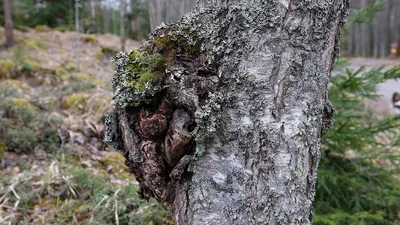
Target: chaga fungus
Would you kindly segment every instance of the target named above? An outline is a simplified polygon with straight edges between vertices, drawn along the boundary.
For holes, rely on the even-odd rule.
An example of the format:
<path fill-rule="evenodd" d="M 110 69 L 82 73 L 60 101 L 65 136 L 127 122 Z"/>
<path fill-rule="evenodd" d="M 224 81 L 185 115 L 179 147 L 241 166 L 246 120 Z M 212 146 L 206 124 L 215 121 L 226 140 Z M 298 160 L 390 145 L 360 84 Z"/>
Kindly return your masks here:
<path fill-rule="evenodd" d="M 186 28 L 175 25 L 161 25 L 146 44 L 139 51 L 121 52 L 114 57 L 115 73 L 112 80 L 115 105 L 113 111 L 106 120 L 106 132 L 105 141 L 109 143 L 122 152 L 126 159 L 126 164 L 134 175 L 140 184 L 139 193 L 142 198 L 154 197 L 165 202 L 172 203 L 175 195 L 176 186 L 180 181 L 194 155 L 196 147 L 195 140 L 195 131 L 200 130 L 196 123 L 195 115 L 209 92 L 213 92 L 217 89 L 218 81 L 213 64 L 202 55 L 200 49 L 201 42 L 196 37 L 195 33 Z"/>

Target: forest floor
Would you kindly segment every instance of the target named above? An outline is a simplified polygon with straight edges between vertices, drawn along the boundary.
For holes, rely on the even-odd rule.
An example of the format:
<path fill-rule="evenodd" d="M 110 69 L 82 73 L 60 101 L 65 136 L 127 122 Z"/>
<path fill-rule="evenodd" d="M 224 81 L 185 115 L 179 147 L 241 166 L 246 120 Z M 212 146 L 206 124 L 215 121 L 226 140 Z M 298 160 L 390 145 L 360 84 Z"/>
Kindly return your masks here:
<path fill-rule="evenodd" d="M 77 32 L 64 32 L 56 31 L 44 26 L 40 26 L 34 29 L 27 29 L 15 32 L 16 45 L 8 49 L 0 49 L 0 224 L 117 224 L 152 225 L 171 224 L 169 214 L 162 205 L 152 200 L 148 202 L 139 199 L 136 193 L 137 184 L 124 163 L 124 157 L 103 143 L 104 127 L 103 120 L 113 103 L 110 82 L 113 72 L 112 56 L 118 52 L 120 41 L 119 37 L 114 35 L 80 34 L 80 48 L 76 42 L 78 36 Z M 127 49 L 139 48 L 140 42 L 127 40 Z M 4 42 L 4 29 L 0 28 L 0 43 Z M 76 60 L 79 49 L 79 62 Z"/>

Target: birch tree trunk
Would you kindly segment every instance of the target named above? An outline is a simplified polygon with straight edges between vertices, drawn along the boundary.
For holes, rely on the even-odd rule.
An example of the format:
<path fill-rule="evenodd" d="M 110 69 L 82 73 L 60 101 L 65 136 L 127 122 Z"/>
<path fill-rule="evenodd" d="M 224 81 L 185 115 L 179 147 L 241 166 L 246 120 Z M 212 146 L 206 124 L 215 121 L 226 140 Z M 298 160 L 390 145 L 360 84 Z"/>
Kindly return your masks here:
<path fill-rule="evenodd" d="M 107 127 L 105 141 L 111 143 L 125 155 L 126 163 L 140 184 L 139 194 L 145 198 L 154 197 L 169 204 L 174 217 L 178 225 L 312 224 L 312 203 L 314 198 L 320 152 L 320 139 L 331 123 L 333 111 L 327 99 L 327 90 L 333 64 L 339 53 L 339 42 L 342 26 L 346 18 L 349 4 L 348 0 L 298 0 L 294 1 L 280 0 L 199 0 L 196 7 L 176 24 L 159 28 L 142 48 L 140 52 L 120 53 L 115 57 L 116 72 L 113 79 L 115 108 L 106 121 Z"/>
<path fill-rule="evenodd" d="M 10 1 L 8 0 L 4 0 L 4 13 L 5 31 L 5 35 L 6 39 L 5 46 L 8 47 L 12 46 L 14 43 L 13 27 L 13 23 L 11 15 L 11 10 Z"/>

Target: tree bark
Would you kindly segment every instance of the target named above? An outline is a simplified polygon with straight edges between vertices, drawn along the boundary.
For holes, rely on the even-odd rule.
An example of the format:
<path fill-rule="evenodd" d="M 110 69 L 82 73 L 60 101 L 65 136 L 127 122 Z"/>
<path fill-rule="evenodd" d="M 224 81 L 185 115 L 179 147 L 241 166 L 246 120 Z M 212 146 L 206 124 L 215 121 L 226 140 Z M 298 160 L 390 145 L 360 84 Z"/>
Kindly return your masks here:
<path fill-rule="evenodd" d="M 339 53 L 339 42 L 342 26 L 347 15 L 349 0 L 289 1 L 283 0 L 253 1 L 231 0 L 199 0 L 192 12 L 186 15 L 175 25 L 160 27 L 139 53 L 120 53 L 115 57 L 116 71 L 113 80 L 115 108 L 106 121 L 107 127 L 105 141 L 111 143 L 124 154 L 128 166 L 140 184 L 139 194 L 145 198 L 154 197 L 169 204 L 178 225 L 301 224 L 312 224 L 312 203 L 314 198 L 320 152 L 320 138 L 331 124 L 332 110 L 327 99 L 327 90 L 333 64 Z M 165 58 L 165 68 L 154 71 L 159 80 L 153 83 L 147 82 L 144 87 L 132 86 L 141 72 L 157 67 L 141 68 L 149 57 L 159 58 L 158 53 Z"/>
<path fill-rule="evenodd" d="M 10 0 L 4 0 L 4 13 L 5 31 L 5 35 L 6 39 L 5 46 L 7 47 L 11 47 L 14 43 L 13 27 L 13 23 L 11 15 L 11 11 Z"/>
<path fill-rule="evenodd" d="M 125 0 L 120 0 L 120 31 L 121 47 L 121 51 L 125 51 L 125 44 L 126 40 L 125 31 L 125 16 L 126 4 Z"/>

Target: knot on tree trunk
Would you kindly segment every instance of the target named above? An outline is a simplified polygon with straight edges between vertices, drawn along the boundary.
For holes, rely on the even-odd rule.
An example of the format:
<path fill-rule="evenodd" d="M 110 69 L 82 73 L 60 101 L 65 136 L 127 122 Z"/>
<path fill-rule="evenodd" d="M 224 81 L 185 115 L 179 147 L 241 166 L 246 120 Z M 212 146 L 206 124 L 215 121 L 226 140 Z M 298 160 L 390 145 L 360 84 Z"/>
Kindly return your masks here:
<path fill-rule="evenodd" d="M 161 25 L 146 44 L 139 51 L 121 52 L 114 58 L 115 66 L 115 74 L 112 81 L 113 85 L 115 105 L 113 110 L 106 120 L 106 132 L 105 141 L 112 144 L 115 148 L 121 151 L 126 158 L 126 164 L 135 176 L 140 185 L 138 192 L 141 197 L 147 199 L 151 197 L 170 203 L 174 201 L 176 185 L 185 174 L 190 174 L 187 170 L 188 165 L 194 156 L 196 147 L 194 142 L 204 135 L 210 112 L 199 113 L 198 109 L 216 102 L 207 100 L 218 88 L 219 81 L 215 73 L 215 63 L 211 63 L 201 52 L 200 46 L 201 42 L 193 31 L 181 25 Z"/>

